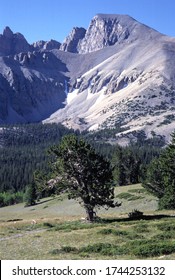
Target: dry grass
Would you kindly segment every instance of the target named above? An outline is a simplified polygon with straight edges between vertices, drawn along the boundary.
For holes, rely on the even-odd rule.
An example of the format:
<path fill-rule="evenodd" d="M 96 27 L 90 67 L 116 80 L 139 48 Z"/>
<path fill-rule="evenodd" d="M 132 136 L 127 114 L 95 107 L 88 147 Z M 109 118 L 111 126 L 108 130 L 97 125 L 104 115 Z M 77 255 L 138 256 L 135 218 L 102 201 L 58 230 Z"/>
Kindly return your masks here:
<path fill-rule="evenodd" d="M 82 218 L 84 215 L 84 211 L 76 201 L 69 201 L 63 197 L 59 197 L 44 199 L 36 206 L 24 208 L 23 204 L 2 208 L 0 210 L 0 258 L 3 259 L 83 259 L 138 259 L 138 256 L 133 254 L 132 250 L 133 242 L 140 239 L 147 247 L 147 242 L 155 242 L 155 238 L 160 238 L 162 243 L 167 241 L 171 242 L 170 247 L 175 243 L 175 236 L 173 227 L 170 228 L 170 234 L 163 239 L 164 233 L 162 225 L 175 225 L 175 218 L 170 215 L 175 215 L 175 211 L 156 211 L 157 207 L 157 200 L 153 197 L 143 191 L 142 186 L 138 185 L 116 188 L 116 196 L 121 193 L 128 192 L 135 196 L 142 197 L 135 200 L 122 199 L 122 206 L 118 208 L 106 211 L 102 210 L 97 213 L 103 219 L 94 224 L 87 224 Z M 144 212 L 144 216 L 142 220 L 128 220 L 128 213 L 134 209 Z M 167 254 L 161 254 L 158 252 L 156 256 L 146 257 L 156 259 L 175 259 L 175 252 Z M 114 249 L 118 243 L 121 247 L 118 253 Z M 112 243 L 113 250 L 107 245 Z M 92 252 L 91 246 L 97 250 Z M 140 244 L 137 244 L 139 250 Z"/>

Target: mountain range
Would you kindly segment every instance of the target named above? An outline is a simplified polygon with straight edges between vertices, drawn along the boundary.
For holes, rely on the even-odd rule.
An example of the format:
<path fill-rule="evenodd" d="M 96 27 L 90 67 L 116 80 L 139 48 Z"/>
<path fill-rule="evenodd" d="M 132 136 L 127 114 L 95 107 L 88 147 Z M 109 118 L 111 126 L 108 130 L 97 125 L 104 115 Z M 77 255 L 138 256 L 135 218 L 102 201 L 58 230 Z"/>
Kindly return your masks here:
<path fill-rule="evenodd" d="M 13 33 L 7 26 L 0 37 L 0 124 L 40 122 L 46 123 L 59 122 L 74 129 L 94 131 L 106 128 L 118 128 L 115 140 L 123 145 L 136 137 L 138 133 L 144 132 L 147 137 L 157 135 L 164 136 L 168 140 L 175 127 L 175 38 L 169 37 L 139 22 L 127 15 L 114 15 L 98 14 L 91 21 L 87 30 L 82 27 L 74 27 L 62 44 L 54 40 L 34 42 L 31 46 L 21 33 Z"/>

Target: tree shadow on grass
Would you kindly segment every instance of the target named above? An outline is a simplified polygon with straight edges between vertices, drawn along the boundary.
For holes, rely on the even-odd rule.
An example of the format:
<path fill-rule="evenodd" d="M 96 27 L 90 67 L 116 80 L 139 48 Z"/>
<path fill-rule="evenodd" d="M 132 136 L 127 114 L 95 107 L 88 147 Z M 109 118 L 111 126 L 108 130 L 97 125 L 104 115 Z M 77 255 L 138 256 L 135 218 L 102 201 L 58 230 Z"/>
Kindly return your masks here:
<path fill-rule="evenodd" d="M 35 206 L 42 204 L 43 204 L 50 201 L 54 200 L 56 198 L 52 197 L 54 198 L 47 199 L 43 201 L 37 201 L 35 205 L 31 205 L 34 206 L 37 205 Z"/>
<path fill-rule="evenodd" d="M 115 222 L 123 222 L 138 221 L 143 220 L 141 221 L 152 220 L 159 220 L 165 218 L 175 218 L 175 216 L 170 215 L 158 214 L 156 215 L 143 215 L 140 217 L 136 217 L 132 218 L 128 217 L 120 218 L 104 218 L 100 219 L 99 217 L 99 220 L 97 222 L 108 224 Z"/>

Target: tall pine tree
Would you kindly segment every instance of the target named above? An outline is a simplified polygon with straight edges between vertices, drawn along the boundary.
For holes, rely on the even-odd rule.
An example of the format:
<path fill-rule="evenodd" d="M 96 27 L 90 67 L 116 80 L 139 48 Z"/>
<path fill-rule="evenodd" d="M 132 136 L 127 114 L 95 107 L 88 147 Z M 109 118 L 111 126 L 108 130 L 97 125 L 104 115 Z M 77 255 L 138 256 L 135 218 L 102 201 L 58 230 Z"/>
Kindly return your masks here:
<path fill-rule="evenodd" d="M 173 133 L 172 136 L 172 142 L 167 146 L 158 159 L 153 160 L 148 169 L 146 178 L 143 184 L 143 186 L 147 188 L 149 190 L 159 198 L 159 208 L 171 209 L 175 209 L 175 133 Z"/>

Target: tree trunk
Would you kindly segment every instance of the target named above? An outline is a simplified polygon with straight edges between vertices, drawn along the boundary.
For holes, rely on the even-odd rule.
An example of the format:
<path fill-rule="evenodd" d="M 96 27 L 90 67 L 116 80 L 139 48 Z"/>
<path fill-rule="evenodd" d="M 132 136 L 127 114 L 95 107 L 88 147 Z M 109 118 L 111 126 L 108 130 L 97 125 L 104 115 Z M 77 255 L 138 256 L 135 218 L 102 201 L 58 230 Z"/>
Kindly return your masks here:
<path fill-rule="evenodd" d="M 85 210 L 86 208 L 87 219 L 89 222 L 93 222 L 94 218 L 94 212 L 92 207 L 86 207 Z"/>

